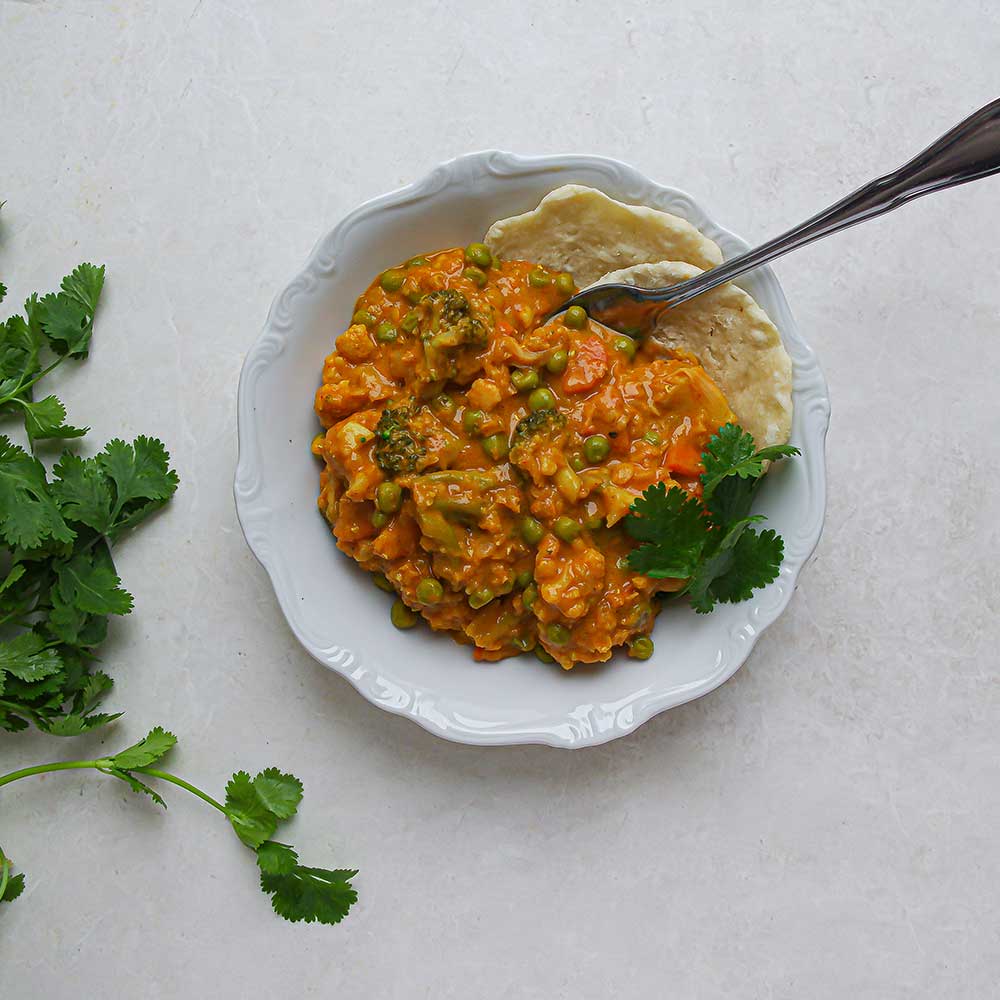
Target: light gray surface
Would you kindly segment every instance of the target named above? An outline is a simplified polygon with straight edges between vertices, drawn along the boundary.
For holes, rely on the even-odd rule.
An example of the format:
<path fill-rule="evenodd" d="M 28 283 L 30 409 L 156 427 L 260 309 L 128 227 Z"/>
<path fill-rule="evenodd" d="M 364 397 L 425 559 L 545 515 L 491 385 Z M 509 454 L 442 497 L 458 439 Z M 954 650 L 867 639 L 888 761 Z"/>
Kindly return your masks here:
<path fill-rule="evenodd" d="M 273 918 L 255 885 L 253 860 L 214 813 L 175 789 L 167 815 L 96 776 L 53 775 L 2 791 L 0 841 L 30 876 L 26 895 L 0 917 L 0 991 L 6 996 L 612 997 L 906 998 L 991 996 L 1000 977 L 997 678 L 1000 307 L 1000 180 L 939 195 L 780 261 L 777 269 L 802 329 L 823 359 L 834 399 L 827 533 L 788 610 L 733 680 L 711 696 L 655 720 L 630 737 L 591 751 L 479 750 L 450 745 L 372 707 L 296 647 L 240 534 L 231 503 L 237 370 L 272 298 L 322 231 L 360 200 L 413 178 L 441 159 L 475 148 L 605 152 L 697 195 L 722 223 L 755 242 L 909 155 L 997 92 L 1000 15 L 987 3 L 842 3 L 826 5 L 637 4 L 618 17 L 606 3 L 468 4 L 43 2 L 0 2 L 1 274 L 15 303 L 85 258 L 108 263 L 109 282 L 91 360 L 57 380 L 75 421 L 92 424 L 92 441 L 150 431 L 168 441 L 184 484 L 170 510 L 119 549 L 119 565 L 138 605 L 105 649 L 117 705 L 127 709 L 108 746 L 163 722 L 182 738 L 173 769 L 217 791 L 234 768 L 283 764 L 304 779 L 307 796 L 289 837 L 310 862 L 358 865 L 361 903 L 339 928 L 292 926 Z M 1 769 L 98 750 L 99 739 L 62 742 L 25 735 L 0 739 Z"/>

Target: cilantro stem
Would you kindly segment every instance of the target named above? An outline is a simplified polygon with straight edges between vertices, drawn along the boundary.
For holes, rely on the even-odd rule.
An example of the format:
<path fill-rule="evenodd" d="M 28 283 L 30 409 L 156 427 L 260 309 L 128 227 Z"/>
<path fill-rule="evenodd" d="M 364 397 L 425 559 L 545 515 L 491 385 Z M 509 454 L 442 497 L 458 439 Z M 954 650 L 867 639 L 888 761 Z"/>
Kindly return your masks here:
<path fill-rule="evenodd" d="M 195 795 L 221 812 L 228 816 L 228 810 L 219 802 L 195 786 L 176 776 L 152 767 L 138 767 L 130 770 L 134 773 L 140 773 L 169 782 Z"/>
<path fill-rule="evenodd" d="M 23 402 L 17 398 L 24 392 L 32 387 L 39 381 L 50 373 L 64 361 L 68 355 L 63 355 L 58 358 L 29 381 L 25 383 L 20 382 L 15 390 L 7 395 L 0 398 L 0 406 L 10 401 Z"/>
<path fill-rule="evenodd" d="M 0 777 L 0 787 L 17 780 L 34 775 L 63 770 L 96 768 L 103 762 L 96 760 L 81 760 L 77 761 L 60 762 L 38 765 L 11 772 Z"/>
<path fill-rule="evenodd" d="M 43 714 L 25 705 L 0 699 L 0 708 L 5 708 L 20 714 L 28 715 L 34 718 L 36 724 L 43 719 Z"/>
<path fill-rule="evenodd" d="M 84 760 L 53 763 L 38 765 L 11 772 L 0 777 L 0 787 L 22 778 L 61 770 L 80 769 L 95 769 L 107 774 L 105 769 L 113 764 L 110 757 L 96 760 Z M 139 773 L 166 781 L 184 789 L 228 816 L 229 813 L 225 806 L 192 784 L 177 776 L 153 767 L 137 767 L 128 769 L 129 773 Z"/>
<path fill-rule="evenodd" d="M 0 901 L 3 898 L 8 882 L 11 870 L 11 864 L 9 860 L 5 855 L 1 847 L 0 850 Z"/>

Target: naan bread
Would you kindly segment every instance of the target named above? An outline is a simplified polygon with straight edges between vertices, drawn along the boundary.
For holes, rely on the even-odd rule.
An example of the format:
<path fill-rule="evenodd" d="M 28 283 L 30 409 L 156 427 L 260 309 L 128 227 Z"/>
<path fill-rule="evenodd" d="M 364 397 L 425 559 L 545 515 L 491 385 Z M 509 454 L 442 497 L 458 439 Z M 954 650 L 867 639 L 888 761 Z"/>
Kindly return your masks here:
<path fill-rule="evenodd" d="M 653 335 L 667 346 L 693 353 L 723 392 L 742 426 L 753 435 L 758 447 L 787 442 L 790 433 L 792 416 L 792 365 L 775 326 L 750 295 L 731 282 L 661 314 Z M 700 268 L 676 261 L 663 261 L 659 263 L 644 263 L 606 274 L 595 284 L 624 283 L 641 287 L 654 287 L 674 284 L 700 274 Z"/>
<path fill-rule="evenodd" d="M 722 255 L 717 245 L 684 219 L 658 210 L 618 202 L 597 190 L 578 185 L 565 185 L 546 195 L 535 209 L 527 213 L 498 221 L 491 226 L 483 241 L 501 259 L 530 260 L 551 270 L 571 272 L 579 287 L 586 286 L 611 270 L 647 262 L 683 261 L 706 270 L 722 262 Z"/>

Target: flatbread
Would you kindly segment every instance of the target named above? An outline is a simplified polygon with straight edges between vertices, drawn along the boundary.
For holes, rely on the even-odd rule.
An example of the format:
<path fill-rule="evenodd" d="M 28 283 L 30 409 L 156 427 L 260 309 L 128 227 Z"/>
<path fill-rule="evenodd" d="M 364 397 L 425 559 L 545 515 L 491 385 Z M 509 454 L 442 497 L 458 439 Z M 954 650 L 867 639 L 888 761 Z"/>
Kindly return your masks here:
<path fill-rule="evenodd" d="M 685 350 L 697 356 L 705 369 L 724 393 L 741 425 L 753 435 L 759 447 L 787 442 L 790 433 L 792 416 L 792 364 L 775 326 L 750 295 L 732 283 L 726 283 L 662 314 L 652 335 L 668 347 Z M 623 283 L 641 287 L 654 287 L 675 284 L 701 273 L 701 269 L 686 263 L 664 261 L 652 264 L 646 263 L 605 274 L 596 284 Z"/>
<path fill-rule="evenodd" d="M 530 260 L 551 270 L 571 272 L 580 288 L 590 284 L 609 271 L 646 262 L 683 261 L 706 270 L 721 263 L 723 258 L 719 247 L 683 218 L 653 209 L 621 203 L 594 189 L 570 184 L 552 191 L 530 212 L 498 221 L 491 226 L 483 241 L 501 259 Z"/>

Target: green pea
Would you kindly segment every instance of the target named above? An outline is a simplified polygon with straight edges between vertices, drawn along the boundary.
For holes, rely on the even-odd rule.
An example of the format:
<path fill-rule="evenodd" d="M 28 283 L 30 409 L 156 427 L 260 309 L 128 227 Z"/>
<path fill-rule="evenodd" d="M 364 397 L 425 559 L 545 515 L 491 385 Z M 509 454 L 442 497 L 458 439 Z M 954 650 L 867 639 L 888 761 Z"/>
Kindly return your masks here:
<path fill-rule="evenodd" d="M 482 588 L 474 591 L 468 595 L 468 603 L 470 607 L 477 610 L 485 606 L 494 599 L 494 594 L 492 590 L 488 588 Z"/>
<path fill-rule="evenodd" d="M 554 282 L 557 291 L 561 294 L 567 296 L 572 295 L 575 289 L 575 282 L 571 274 L 564 272 L 556 275 Z"/>
<path fill-rule="evenodd" d="M 643 435 L 642 440 L 653 446 L 660 446 L 662 443 L 662 439 L 660 435 L 654 431 L 649 431 Z"/>
<path fill-rule="evenodd" d="M 575 472 L 579 472 L 586 468 L 586 462 L 582 455 L 575 453 L 570 456 L 569 463 L 570 466 Z"/>
<path fill-rule="evenodd" d="M 383 321 L 377 327 L 375 336 L 377 341 L 385 343 L 392 342 L 397 340 L 398 332 L 393 324 L 387 321 Z"/>
<path fill-rule="evenodd" d="M 555 663 L 555 658 L 550 654 L 541 645 L 536 645 L 534 651 L 537 658 L 544 663 Z"/>
<path fill-rule="evenodd" d="M 586 312 L 581 306 L 571 306 L 565 313 L 563 319 L 566 326 L 573 329 L 582 329 L 587 325 L 588 317 Z"/>
<path fill-rule="evenodd" d="M 537 545 L 545 535 L 545 529 L 541 522 L 531 516 L 527 516 L 521 519 L 519 526 L 519 530 L 522 538 L 528 545 Z"/>
<path fill-rule="evenodd" d="M 380 280 L 380 284 L 383 290 L 390 293 L 398 291 L 402 286 L 405 279 L 405 275 L 403 271 L 397 268 L 393 268 L 382 273 Z"/>
<path fill-rule="evenodd" d="M 628 649 L 628 655 L 633 658 L 645 660 L 650 658 L 654 650 L 654 646 L 653 642 L 649 637 L 643 636 L 635 637 L 629 644 Z"/>
<path fill-rule="evenodd" d="M 464 269 L 463 274 L 466 278 L 470 280 L 479 287 L 484 287 L 488 280 L 485 272 L 479 268 L 474 266 L 470 266 Z"/>
<path fill-rule="evenodd" d="M 419 326 L 420 314 L 415 310 L 410 310 L 400 322 L 400 328 L 407 333 L 411 333 Z"/>
<path fill-rule="evenodd" d="M 352 324 L 361 324 L 367 327 L 371 327 L 375 322 L 375 317 L 367 310 L 362 309 L 356 311 L 353 315 L 352 320 Z"/>
<path fill-rule="evenodd" d="M 537 268 L 529 272 L 528 279 L 529 285 L 536 288 L 542 288 L 548 286 L 552 280 L 549 274 L 541 268 Z"/>
<path fill-rule="evenodd" d="M 573 541 L 579 536 L 581 529 L 579 523 L 566 515 L 562 515 L 553 522 L 553 533 L 560 539 L 565 542 L 569 543 Z"/>
<path fill-rule="evenodd" d="M 507 436 L 501 433 L 497 433 L 484 438 L 481 443 L 488 456 L 495 462 L 499 462 L 507 457 L 509 449 Z"/>
<path fill-rule="evenodd" d="M 419 286 L 414 285 L 405 291 L 406 298 L 412 305 L 416 305 L 424 298 L 424 292 Z"/>
<path fill-rule="evenodd" d="M 311 448 L 321 450 L 324 445 L 326 437 L 325 433 L 318 433 L 313 439 L 311 443 Z"/>
<path fill-rule="evenodd" d="M 476 433 L 479 429 L 485 417 L 485 413 L 481 410 L 467 410 L 464 413 L 462 419 L 463 428 L 470 434 Z"/>
<path fill-rule="evenodd" d="M 549 642 L 558 646 L 566 645 L 570 641 L 571 635 L 570 631 L 566 626 L 559 623 L 550 623 L 546 628 L 546 636 Z"/>
<path fill-rule="evenodd" d="M 492 266 L 493 262 L 493 257 L 491 252 L 488 247 L 481 243 L 472 243 L 466 247 L 464 256 L 466 261 L 481 268 L 488 268 Z"/>
<path fill-rule="evenodd" d="M 557 349 L 546 362 L 546 367 L 549 372 L 555 374 L 560 374 L 565 371 L 568 364 L 568 352 L 564 349 Z"/>
<path fill-rule="evenodd" d="M 511 641 L 513 646 L 523 652 L 531 651 L 535 646 L 535 641 L 533 637 L 525 636 L 515 636 Z"/>
<path fill-rule="evenodd" d="M 590 531 L 595 531 L 602 527 L 604 520 L 602 516 L 598 514 L 594 514 L 587 517 L 584 521 L 584 527 Z"/>
<path fill-rule="evenodd" d="M 432 398 L 431 403 L 432 408 L 436 412 L 442 415 L 450 415 L 454 413 L 456 408 L 455 400 L 448 393 L 442 393 Z"/>
<path fill-rule="evenodd" d="M 531 570 L 523 570 L 515 575 L 514 582 L 516 587 L 523 590 L 526 587 L 533 581 L 533 575 Z"/>
<path fill-rule="evenodd" d="M 538 591 L 536 583 L 533 582 L 524 588 L 522 595 L 522 601 L 525 608 L 531 610 L 538 597 Z"/>
<path fill-rule="evenodd" d="M 414 627 L 418 621 L 418 615 L 405 605 L 402 601 L 397 599 L 393 604 L 390 611 L 390 619 L 393 625 L 398 629 L 404 630 Z"/>
<path fill-rule="evenodd" d="M 534 412 L 546 409 L 554 409 L 556 402 L 554 395 L 548 388 L 538 388 L 531 392 L 528 401 L 529 408 Z"/>
<path fill-rule="evenodd" d="M 376 573 L 372 575 L 372 581 L 377 588 L 386 592 L 393 593 L 395 589 L 391 582 L 387 578 L 383 573 Z"/>
<path fill-rule="evenodd" d="M 376 505 L 379 511 L 386 513 L 395 513 L 400 509 L 402 502 L 402 489 L 396 482 L 387 481 L 379 484 L 376 490 Z"/>
<path fill-rule="evenodd" d="M 520 393 L 527 392 L 539 386 L 540 382 L 539 375 L 537 371 L 533 369 L 516 369 L 510 373 L 511 382 L 515 389 Z"/>
<path fill-rule="evenodd" d="M 371 521 L 373 526 L 378 530 L 380 530 L 386 526 L 390 519 L 388 515 L 383 512 L 376 510 L 372 515 Z"/>
<path fill-rule="evenodd" d="M 602 462 L 610 455 L 611 443 L 605 435 L 598 434 L 592 435 L 585 439 L 584 444 L 584 455 L 588 462 L 595 464 Z"/>
<path fill-rule="evenodd" d="M 624 336 L 618 336 L 613 339 L 612 345 L 615 350 L 626 355 L 630 360 L 634 358 L 637 350 L 637 345 L 635 341 L 628 337 Z"/>
<path fill-rule="evenodd" d="M 423 604 L 436 604 L 441 600 L 444 594 L 444 589 L 441 583 L 436 579 L 432 577 L 421 579 L 416 588 L 416 598 Z"/>
<path fill-rule="evenodd" d="M 425 265 L 429 262 L 426 257 L 418 255 L 407 260 L 404 267 L 411 268 Z"/>

